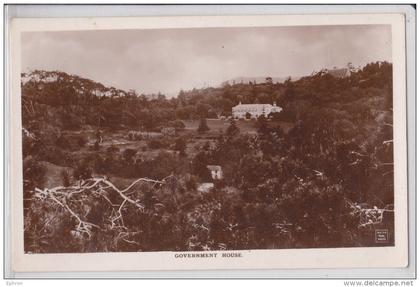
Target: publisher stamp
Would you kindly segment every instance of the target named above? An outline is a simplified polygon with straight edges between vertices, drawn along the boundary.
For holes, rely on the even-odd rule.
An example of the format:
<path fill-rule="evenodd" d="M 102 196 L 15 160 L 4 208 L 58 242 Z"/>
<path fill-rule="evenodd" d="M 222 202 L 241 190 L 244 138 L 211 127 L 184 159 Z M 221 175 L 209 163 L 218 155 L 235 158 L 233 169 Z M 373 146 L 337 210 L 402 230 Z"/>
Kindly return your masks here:
<path fill-rule="evenodd" d="M 388 243 L 389 239 L 389 237 L 388 230 L 386 229 L 377 229 L 379 230 L 375 230 L 375 242 L 378 243 Z"/>

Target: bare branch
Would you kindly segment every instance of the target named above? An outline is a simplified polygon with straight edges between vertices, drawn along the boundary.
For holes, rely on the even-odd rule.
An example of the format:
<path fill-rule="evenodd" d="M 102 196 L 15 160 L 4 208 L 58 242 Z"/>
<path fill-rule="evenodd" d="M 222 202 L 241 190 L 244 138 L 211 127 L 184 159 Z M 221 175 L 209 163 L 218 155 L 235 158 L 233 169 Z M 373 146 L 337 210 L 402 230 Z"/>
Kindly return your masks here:
<path fill-rule="evenodd" d="M 128 203 L 132 204 L 142 212 L 144 212 L 145 208 L 139 201 L 131 198 L 128 195 L 124 194 L 140 182 L 152 183 L 153 185 L 160 184 L 164 184 L 167 178 L 161 181 L 147 178 L 139 178 L 132 183 L 125 189 L 121 190 L 108 180 L 104 178 L 92 178 L 87 180 L 81 181 L 77 185 L 66 187 L 60 186 L 50 189 L 40 190 L 42 189 L 35 188 L 35 197 L 43 200 L 50 199 L 66 210 L 76 219 L 78 223 L 75 229 L 76 234 L 87 234 L 90 238 L 92 229 L 93 227 L 101 229 L 101 227 L 93 223 L 84 220 L 82 216 L 68 205 L 67 202 L 73 203 L 78 205 L 83 204 L 87 195 L 94 195 L 102 197 L 109 205 L 111 209 L 110 228 L 113 229 L 126 229 L 123 216 L 123 207 Z M 119 204 L 114 204 L 108 197 L 108 192 L 116 192 L 123 201 Z M 122 239 L 128 243 L 132 243 L 127 238 Z"/>

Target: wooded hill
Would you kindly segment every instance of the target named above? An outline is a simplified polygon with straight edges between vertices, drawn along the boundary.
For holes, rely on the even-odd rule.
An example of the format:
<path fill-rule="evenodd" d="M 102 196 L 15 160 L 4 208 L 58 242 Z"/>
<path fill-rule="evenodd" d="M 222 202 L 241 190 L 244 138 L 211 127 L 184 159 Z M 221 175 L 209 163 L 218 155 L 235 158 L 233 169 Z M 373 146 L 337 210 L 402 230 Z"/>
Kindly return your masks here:
<path fill-rule="evenodd" d="M 335 78 L 327 73 L 321 72 L 312 76 L 304 77 L 294 82 L 289 79 L 283 83 L 267 84 L 240 83 L 216 88 L 195 89 L 188 91 L 180 91 L 177 98 L 167 99 L 162 94 L 152 95 L 137 94 L 134 90 L 127 92 L 111 87 L 106 87 L 99 83 L 73 75 L 55 71 L 34 71 L 28 74 L 22 74 L 22 92 L 24 115 L 24 124 L 39 117 L 53 117 L 56 124 L 64 128 L 79 128 L 84 124 L 115 128 L 123 126 L 136 127 L 142 126 L 146 129 L 152 129 L 159 125 L 165 125 L 169 121 L 179 119 L 213 118 L 222 115 L 230 115 L 232 107 L 240 102 L 245 103 L 276 103 L 284 108 L 283 116 L 290 120 L 302 119 L 302 115 L 315 108 L 331 104 L 337 109 L 345 110 L 362 114 L 369 108 L 369 104 L 359 105 L 356 100 L 371 98 L 377 93 L 379 88 L 389 94 L 392 90 L 392 66 L 387 63 L 378 63 L 367 64 L 361 71 L 354 73 L 350 77 L 342 78 Z M 48 106 L 50 116 L 45 115 L 45 107 Z M 344 106 L 352 102 L 354 108 Z"/>
<path fill-rule="evenodd" d="M 26 249 L 38 252 L 58 251 L 50 242 L 59 242 L 75 251 L 128 250 L 198 250 L 224 248 L 232 249 L 352 246 L 375 246 L 372 233 L 365 234 L 361 227 L 372 231 L 373 221 L 365 214 L 391 208 L 394 201 L 393 168 L 392 64 L 388 63 L 372 63 L 344 78 L 336 78 L 323 71 L 296 81 L 287 80 L 283 83 L 246 83 L 180 92 L 177 98 L 167 99 L 162 95 L 152 97 L 105 87 L 98 83 L 63 73 L 35 71 L 29 75 L 23 75 L 22 89 L 24 176 L 28 205 L 26 210 L 34 215 L 27 215 Z M 159 181 L 171 175 L 170 183 L 164 181 L 158 191 L 150 187 L 133 191 L 139 201 L 145 204 L 145 213 L 135 215 L 141 223 L 133 221 L 129 227 L 135 229 L 128 239 L 135 244 L 119 242 L 107 226 L 96 240 L 103 245 L 92 245 L 84 239 L 65 238 L 60 235 L 70 231 L 75 222 L 69 220 L 63 228 L 58 221 L 60 233 L 51 232 L 51 237 L 40 248 L 39 231 L 43 222 L 33 222 L 36 217 L 42 215 L 46 202 L 32 201 L 33 190 L 43 189 L 41 161 L 75 168 L 78 179 L 92 181 L 88 168 L 102 167 L 94 171 L 100 175 L 104 167 L 132 171 L 136 178 L 147 176 Z M 60 133 L 67 130 L 78 131 L 101 129 L 111 132 L 134 130 L 154 131 L 166 126 L 175 126 L 179 120 L 207 118 L 230 115 L 231 108 L 240 101 L 244 103 L 276 103 L 285 110 L 268 121 L 263 118 L 256 120 L 257 135 L 248 135 L 239 132 L 235 121 L 231 121 L 228 129 L 211 145 L 205 146 L 190 159 L 181 154 L 159 153 L 155 162 L 133 160 L 134 151 L 92 150 L 95 159 L 81 169 L 72 161 L 71 154 L 63 152 Z M 226 178 L 215 184 L 214 191 L 204 196 L 197 193 L 197 184 L 205 180 L 206 163 L 221 165 Z M 287 132 L 272 123 L 283 121 L 292 123 L 293 127 Z M 164 242 L 156 242 L 156 230 L 164 230 L 168 233 Z M 381 224 L 390 230 L 391 238 L 388 244 L 392 244 L 393 220 Z M 70 190 L 79 193 L 80 185 L 66 182 L 71 187 L 57 190 Z M 111 246 L 101 238 L 114 238 L 116 246 Z M 57 211 L 56 206 L 48 205 L 49 215 Z M 60 217 L 67 218 L 69 214 L 61 210 Z M 52 196 L 47 192 L 40 196 Z M 114 219 L 114 211 L 108 210 Z M 91 223 L 99 225 L 94 218 Z"/>

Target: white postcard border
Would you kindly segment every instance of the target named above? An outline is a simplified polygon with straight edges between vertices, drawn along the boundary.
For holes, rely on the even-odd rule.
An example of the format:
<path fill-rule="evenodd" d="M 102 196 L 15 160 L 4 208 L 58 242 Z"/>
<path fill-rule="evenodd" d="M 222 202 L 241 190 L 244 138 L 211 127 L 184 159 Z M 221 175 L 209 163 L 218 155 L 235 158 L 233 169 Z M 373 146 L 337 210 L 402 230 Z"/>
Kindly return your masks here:
<path fill-rule="evenodd" d="M 117 18 L 74 18 L 14 19 L 11 25 L 11 92 L 10 96 L 11 112 L 11 143 L 10 148 L 12 157 L 10 169 L 11 180 L 12 248 L 12 268 L 14 272 L 77 271 L 123 271 L 158 270 L 256 269 L 291 268 L 359 268 L 404 267 L 408 264 L 407 203 L 406 113 L 405 60 L 405 23 L 403 14 L 359 14 L 355 15 L 297 15 L 243 16 L 200 16 Z M 27 31 L 49 31 L 111 29 L 149 29 L 172 28 L 279 26 L 336 25 L 358 25 L 361 24 L 392 24 L 392 40 L 394 107 L 394 158 L 395 208 L 395 247 L 335 248 L 313 249 L 249 250 L 236 251 L 243 257 L 222 257 L 223 251 L 197 252 L 161 252 L 62 254 L 23 254 L 23 216 L 21 131 L 20 74 L 20 33 Z M 176 258 L 174 254 L 195 254 L 197 253 L 217 253 L 217 258 Z"/>

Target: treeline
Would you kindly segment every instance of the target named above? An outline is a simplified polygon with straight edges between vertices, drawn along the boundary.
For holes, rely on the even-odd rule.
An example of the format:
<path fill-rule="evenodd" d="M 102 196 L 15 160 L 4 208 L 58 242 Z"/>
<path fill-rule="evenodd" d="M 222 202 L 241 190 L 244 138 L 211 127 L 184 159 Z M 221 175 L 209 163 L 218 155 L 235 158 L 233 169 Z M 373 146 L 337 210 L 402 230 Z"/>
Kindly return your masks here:
<path fill-rule="evenodd" d="M 339 79 L 323 72 L 292 82 L 290 79 L 284 83 L 244 84 L 227 85 L 217 88 L 194 89 L 190 91 L 181 91 L 176 98 L 166 99 L 164 95 L 160 94 L 153 96 L 139 95 L 134 91 L 126 92 L 112 88 L 108 88 L 96 82 L 61 72 L 55 72 L 35 71 L 30 74 L 21 75 L 26 80 L 22 83 L 23 119 L 24 125 L 31 129 L 30 125 L 37 120 L 50 123 L 64 129 L 79 129 L 85 125 L 116 129 L 127 127 L 146 130 L 154 130 L 167 125 L 171 125 L 171 120 L 184 119 L 215 118 L 219 116 L 230 116 L 231 108 L 240 102 L 245 103 L 271 103 L 275 102 L 284 108 L 283 116 L 285 120 L 293 121 L 300 118 L 302 114 L 315 106 L 321 106 L 326 103 L 335 102 L 339 105 L 360 97 L 360 94 L 374 93 L 376 89 L 391 89 L 390 79 L 392 67 L 389 63 L 378 62 L 366 65 L 361 71 L 353 73 L 350 77 Z M 44 79 L 54 79 L 48 81 Z M 362 110 L 360 114 L 366 112 Z"/>

